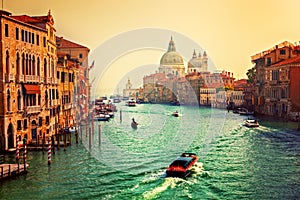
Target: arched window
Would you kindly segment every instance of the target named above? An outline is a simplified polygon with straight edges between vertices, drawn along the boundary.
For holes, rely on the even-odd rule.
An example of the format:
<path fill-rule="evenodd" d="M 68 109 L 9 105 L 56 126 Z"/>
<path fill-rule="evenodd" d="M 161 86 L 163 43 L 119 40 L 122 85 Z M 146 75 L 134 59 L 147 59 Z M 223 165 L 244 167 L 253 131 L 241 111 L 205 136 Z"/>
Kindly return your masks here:
<path fill-rule="evenodd" d="M 46 89 L 45 94 L 45 105 L 47 109 L 48 107 L 48 93 Z"/>
<path fill-rule="evenodd" d="M 51 75 L 53 78 L 55 73 L 54 72 L 54 62 L 52 58 L 51 63 Z"/>
<path fill-rule="evenodd" d="M 28 65 L 29 75 L 32 75 L 32 70 L 33 72 L 32 67 L 32 62 L 31 55 L 29 55 L 28 58 Z"/>
<path fill-rule="evenodd" d="M 18 76 L 20 73 L 20 58 L 19 53 L 17 53 L 16 58 L 16 72 Z"/>
<path fill-rule="evenodd" d="M 32 75 L 36 75 L 36 69 L 35 56 L 32 56 Z"/>
<path fill-rule="evenodd" d="M 25 75 L 29 75 L 28 62 L 28 56 L 26 53 L 25 58 Z"/>
<path fill-rule="evenodd" d="M 44 62 L 44 76 L 46 79 L 47 75 L 47 61 L 45 57 Z"/>
<path fill-rule="evenodd" d="M 10 90 L 7 90 L 7 111 L 11 111 L 11 99 Z"/>
<path fill-rule="evenodd" d="M 40 76 L 40 58 L 38 56 L 37 61 L 37 75 Z"/>
<path fill-rule="evenodd" d="M 6 51 L 6 73 L 9 74 L 10 72 L 10 68 L 9 65 L 10 67 L 9 58 L 9 53 L 10 52 Z"/>
<path fill-rule="evenodd" d="M 20 90 L 18 90 L 18 94 L 17 101 L 18 110 L 21 110 L 21 102 L 22 96 L 21 98 Z"/>
<path fill-rule="evenodd" d="M 24 75 L 25 73 L 25 56 L 23 52 L 22 57 L 22 66 L 21 70 L 22 68 L 21 74 Z"/>

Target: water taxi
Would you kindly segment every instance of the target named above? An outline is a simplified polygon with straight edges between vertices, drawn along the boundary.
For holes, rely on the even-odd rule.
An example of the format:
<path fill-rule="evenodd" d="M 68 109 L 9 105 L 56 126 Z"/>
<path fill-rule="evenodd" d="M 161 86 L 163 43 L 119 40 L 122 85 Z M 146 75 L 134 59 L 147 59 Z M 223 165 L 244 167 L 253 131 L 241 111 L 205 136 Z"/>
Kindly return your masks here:
<path fill-rule="evenodd" d="M 257 120 L 253 119 L 246 119 L 245 122 L 245 126 L 250 127 L 259 127 L 259 124 Z"/>
<path fill-rule="evenodd" d="M 129 99 L 126 103 L 127 106 L 132 107 L 136 106 L 136 101 L 132 99 L 130 101 Z"/>
<path fill-rule="evenodd" d="M 188 176 L 191 172 L 190 170 L 193 165 L 198 161 L 198 157 L 196 154 L 192 153 L 182 153 L 179 157 L 170 164 L 166 171 L 166 176 L 169 177 L 175 177 L 184 178 Z"/>

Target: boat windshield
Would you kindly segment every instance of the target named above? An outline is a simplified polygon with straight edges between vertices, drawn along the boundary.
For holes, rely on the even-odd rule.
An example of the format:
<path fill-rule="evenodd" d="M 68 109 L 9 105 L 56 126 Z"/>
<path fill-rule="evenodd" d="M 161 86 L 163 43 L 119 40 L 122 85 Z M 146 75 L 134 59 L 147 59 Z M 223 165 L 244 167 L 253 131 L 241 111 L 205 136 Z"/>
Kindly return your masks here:
<path fill-rule="evenodd" d="M 193 159 L 192 157 L 181 157 L 177 159 L 171 163 L 170 167 L 176 167 L 180 166 L 183 167 L 187 167 L 189 164 Z"/>

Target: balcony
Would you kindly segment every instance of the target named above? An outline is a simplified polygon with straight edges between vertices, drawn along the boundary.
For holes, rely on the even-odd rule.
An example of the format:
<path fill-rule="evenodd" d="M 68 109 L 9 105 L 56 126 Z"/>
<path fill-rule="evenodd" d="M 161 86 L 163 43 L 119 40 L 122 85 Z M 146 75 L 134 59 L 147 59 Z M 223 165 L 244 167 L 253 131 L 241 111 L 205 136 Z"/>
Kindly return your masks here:
<path fill-rule="evenodd" d="M 27 114 L 33 114 L 41 112 L 41 106 L 28 106 L 26 110 L 27 110 Z"/>
<path fill-rule="evenodd" d="M 44 79 L 44 83 L 47 84 L 51 84 L 52 82 L 52 77 L 45 77 Z"/>
<path fill-rule="evenodd" d="M 14 74 L 12 74 L 8 73 L 10 74 L 5 74 L 5 81 L 8 82 L 14 82 Z"/>
<path fill-rule="evenodd" d="M 271 80 L 270 83 L 270 85 L 277 85 L 278 81 L 276 80 Z"/>
<path fill-rule="evenodd" d="M 18 74 L 17 77 L 17 82 L 19 83 L 24 82 L 24 75 L 22 75 Z"/>
<path fill-rule="evenodd" d="M 57 106 L 58 104 L 58 99 L 53 99 L 55 100 L 51 100 L 51 105 L 53 106 Z"/>
<path fill-rule="evenodd" d="M 66 110 L 71 109 L 72 108 L 72 104 L 70 103 L 67 103 L 63 104 L 63 109 Z"/>
<path fill-rule="evenodd" d="M 25 82 L 27 82 L 38 83 L 39 81 L 39 76 L 33 75 L 25 75 Z"/>

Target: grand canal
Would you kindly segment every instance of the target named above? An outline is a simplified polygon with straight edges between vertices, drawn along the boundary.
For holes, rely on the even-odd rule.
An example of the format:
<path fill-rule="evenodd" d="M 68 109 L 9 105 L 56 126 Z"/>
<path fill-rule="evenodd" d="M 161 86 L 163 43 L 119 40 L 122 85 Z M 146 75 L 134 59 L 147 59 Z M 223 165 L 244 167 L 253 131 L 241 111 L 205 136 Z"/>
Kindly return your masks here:
<path fill-rule="evenodd" d="M 0 199 L 172 199 L 241 199 L 300 199 L 300 133 L 297 129 L 296 124 L 266 119 L 259 119 L 261 127 L 250 129 L 242 125 L 245 117 L 223 110 L 206 108 L 180 107 L 152 104 L 139 105 L 135 107 L 127 107 L 120 103 L 115 118 L 108 122 L 95 122 L 95 130 L 92 136 L 92 144 L 90 148 L 85 127 L 82 127 L 82 142 L 68 147 L 66 151 L 60 149 L 52 158 L 52 163 L 50 168 L 47 164 L 47 154 L 40 152 L 29 152 L 28 157 L 29 171 L 27 175 L 4 181 L 1 185 Z M 198 153 L 199 160 L 191 176 L 185 179 L 173 178 L 165 178 L 165 169 L 172 161 L 184 151 Z M 131 128 L 130 123 L 133 116 L 139 124 L 137 131 Z M 172 117 L 171 113 L 177 109 L 182 115 L 178 118 Z M 101 133 L 99 142 L 99 129 Z"/>

